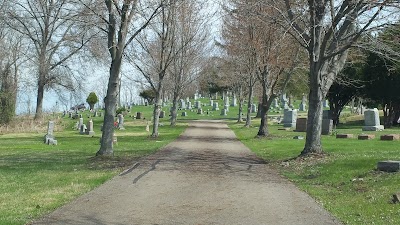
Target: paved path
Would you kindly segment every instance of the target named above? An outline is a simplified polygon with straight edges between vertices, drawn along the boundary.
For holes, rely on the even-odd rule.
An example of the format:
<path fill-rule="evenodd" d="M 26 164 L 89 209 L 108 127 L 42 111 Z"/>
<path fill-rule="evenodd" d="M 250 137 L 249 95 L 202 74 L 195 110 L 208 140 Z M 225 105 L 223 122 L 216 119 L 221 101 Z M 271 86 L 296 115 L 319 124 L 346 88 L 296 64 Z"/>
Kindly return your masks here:
<path fill-rule="evenodd" d="M 234 134 L 224 123 L 212 121 L 191 122 L 189 127 L 182 136 L 154 155 L 141 160 L 130 169 L 90 193 L 86 194 L 69 204 L 61 208 L 34 224 L 48 224 L 123 225 L 128 224 L 147 225 L 182 224 L 186 225 L 233 224 L 247 225 L 269 224 L 322 225 L 339 223 L 306 194 L 300 191 L 292 184 L 278 175 L 241 143 L 236 138 Z"/>

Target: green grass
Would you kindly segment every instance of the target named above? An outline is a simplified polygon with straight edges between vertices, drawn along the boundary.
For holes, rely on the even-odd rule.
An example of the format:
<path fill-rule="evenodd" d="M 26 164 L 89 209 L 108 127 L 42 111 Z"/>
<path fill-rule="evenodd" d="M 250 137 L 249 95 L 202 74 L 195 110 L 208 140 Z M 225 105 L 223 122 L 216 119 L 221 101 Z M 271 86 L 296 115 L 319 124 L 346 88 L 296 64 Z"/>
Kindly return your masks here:
<path fill-rule="evenodd" d="M 391 195 L 400 191 L 400 173 L 385 173 L 376 171 L 377 162 L 381 160 L 400 160 L 399 141 L 380 141 L 379 138 L 381 134 L 400 133 L 400 129 L 390 129 L 380 132 L 361 132 L 361 126 L 341 126 L 345 129 L 337 128 L 336 133 L 354 133 L 355 139 L 337 139 L 333 136 L 323 136 L 322 140 L 325 156 L 315 156 L 307 158 L 297 158 L 304 146 L 305 141 L 292 139 L 299 134 L 305 137 L 305 133 L 278 130 L 281 125 L 270 125 L 271 137 L 262 139 L 256 138 L 257 127 L 249 128 L 244 128 L 242 124 L 230 124 L 232 128 L 242 142 L 258 155 L 264 159 L 303 190 L 309 193 L 329 211 L 345 224 L 400 224 L 400 210 L 399 205 L 390 203 Z M 357 135 L 362 133 L 376 134 L 376 138 L 372 140 L 356 140 Z M 258 121 L 253 126 L 260 125 Z"/>
<path fill-rule="evenodd" d="M 94 118 L 96 137 L 90 137 L 86 135 L 80 135 L 78 131 L 72 130 L 73 124 L 78 120 L 65 119 L 58 123 L 57 127 L 65 127 L 63 131 L 54 132 L 59 144 L 55 146 L 49 146 L 42 143 L 45 132 L 5 134 L 0 136 L 0 224 L 24 224 L 47 213 L 81 195 L 95 188 L 120 172 L 128 166 L 132 165 L 133 161 L 139 157 L 150 154 L 173 140 L 182 133 L 187 125 L 181 123 L 176 127 L 164 126 L 159 129 L 160 135 L 159 139 L 150 139 L 146 130 L 146 121 L 134 120 L 128 116 L 125 120 L 126 130 L 117 130 L 118 142 L 114 149 L 115 155 L 111 158 L 97 158 L 93 157 L 99 148 L 99 143 L 101 118 Z M 149 109 L 143 109 L 145 114 L 150 115 Z M 87 114 L 84 115 L 85 124 L 88 120 Z M 163 124 L 169 122 L 162 119 Z"/>
<path fill-rule="evenodd" d="M 400 224 L 399 205 L 390 204 L 391 195 L 400 191 L 400 173 L 383 173 L 375 170 L 377 161 L 391 159 L 400 160 L 399 141 L 387 142 L 378 140 L 381 134 L 400 133 L 399 129 L 386 130 L 382 132 L 363 132 L 376 134 L 376 140 L 361 141 L 354 139 L 337 139 L 333 136 L 324 136 L 322 142 L 326 155 L 306 158 L 297 158 L 304 145 L 304 140 L 293 140 L 294 136 L 306 134 L 290 131 L 278 131 L 279 125 L 270 125 L 271 136 L 264 139 L 254 138 L 258 130 L 259 120 L 255 119 L 251 128 L 244 128 L 243 124 L 236 124 L 238 107 L 231 107 L 227 116 L 220 116 L 220 111 L 212 111 L 212 106 L 203 106 L 204 115 L 198 115 L 196 110 L 185 110 L 188 114 L 187 118 L 181 116 L 182 111 L 178 111 L 178 118 L 181 122 L 176 128 L 170 128 L 168 118 L 169 107 L 165 107 L 167 118 L 161 120 L 160 135 L 159 139 L 151 139 L 145 128 L 152 115 L 152 106 L 135 106 L 125 118 L 125 130 L 115 130 L 119 141 L 115 148 L 115 155 L 111 158 L 97 158 L 93 157 L 99 148 L 101 118 L 94 118 L 95 137 L 80 135 L 78 131 L 71 129 L 77 120 L 67 119 L 58 120 L 55 135 L 59 145 L 55 146 L 47 146 L 42 143 L 45 132 L 44 126 L 29 133 L 9 133 L 0 135 L 0 224 L 24 224 L 45 214 L 100 185 L 129 166 L 139 157 L 154 153 L 158 149 L 176 138 L 186 128 L 185 121 L 199 119 L 223 119 L 228 121 L 240 140 L 289 179 L 312 196 L 334 215 L 346 224 Z M 347 116 L 341 120 L 347 123 L 338 128 L 335 133 L 351 133 L 355 135 L 362 134 L 360 118 Z M 134 120 L 131 116 L 141 111 L 146 119 Z M 201 99 L 202 103 L 209 104 L 208 99 Z M 88 120 L 87 112 L 84 116 L 85 124 Z M 218 107 L 223 108 L 222 99 Z M 274 111 L 268 115 L 277 115 Z"/>

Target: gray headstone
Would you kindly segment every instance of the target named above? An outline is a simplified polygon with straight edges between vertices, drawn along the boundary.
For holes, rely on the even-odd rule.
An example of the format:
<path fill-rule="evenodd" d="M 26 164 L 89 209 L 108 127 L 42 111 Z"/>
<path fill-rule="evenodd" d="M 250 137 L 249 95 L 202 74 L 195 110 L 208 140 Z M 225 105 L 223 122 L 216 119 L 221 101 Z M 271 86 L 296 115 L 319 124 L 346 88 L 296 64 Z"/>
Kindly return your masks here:
<path fill-rule="evenodd" d="M 367 109 L 364 114 L 365 122 L 365 126 L 361 129 L 364 131 L 380 131 L 384 130 L 384 126 L 380 124 L 379 112 L 378 109 L 374 108 L 375 109 Z"/>
<path fill-rule="evenodd" d="M 307 118 L 298 118 L 296 122 L 296 131 L 299 132 L 306 132 L 307 128 Z"/>
<path fill-rule="evenodd" d="M 214 102 L 213 100 L 210 100 L 210 106 L 214 107 L 213 106 Z"/>
<path fill-rule="evenodd" d="M 324 135 L 331 135 L 333 130 L 333 120 L 329 119 L 323 119 L 322 121 L 322 125 L 321 129 L 322 127 L 321 134 Z"/>
<path fill-rule="evenodd" d="M 160 118 L 164 118 L 165 116 L 165 111 L 161 111 L 159 117 Z"/>
<path fill-rule="evenodd" d="M 222 109 L 221 112 L 221 114 L 219 115 L 223 116 L 227 116 L 227 112 L 226 109 Z"/>
<path fill-rule="evenodd" d="M 257 105 L 256 104 L 252 104 L 251 107 L 251 113 L 257 113 Z"/>
<path fill-rule="evenodd" d="M 233 96 L 231 104 L 232 107 L 236 107 L 237 105 L 237 100 L 236 96 Z"/>
<path fill-rule="evenodd" d="M 278 100 L 276 97 L 273 101 L 272 106 L 274 108 L 279 108 L 279 105 Z"/>
<path fill-rule="evenodd" d="M 214 102 L 213 107 L 212 111 L 213 110 L 214 111 L 218 111 L 219 110 L 219 106 L 218 102 Z"/>
<path fill-rule="evenodd" d="M 328 108 L 329 107 L 329 103 L 328 100 L 323 100 L 323 106 L 324 108 Z"/>
<path fill-rule="evenodd" d="M 202 116 L 203 112 L 203 111 L 200 107 L 197 112 L 197 114 L 201 114 Z"/>
<path fill-rule="evenodd" d="M 124 118 L 123 114 L 118 114 L 118 128 L 119 130 L 123 130 L 125 129 L 124 126 Z"/>
<path fill-rule="evenodd" d="M 86 134 L 87 126 L 84 124 L 82 124 L 80 128 L 80 134 L 82 135 Z"/>
<path fill-rule="evenodd" d="M 182 112 L 181 116 L 184 117 L 188 116 L 187 115 L 187 112 Z"/>
<path fill-rule="evenodd" d="M 297 114 L 297 110 L 295 108 L 294 110 L 290 109 L 284 111 L 284 116 L 283 123 L 284 127 L 296 127 Z"/>
<path fill-rule="evenodd" d="M 54 135 L 54 131 L 55 125 L 54 121 L 49 121 L 48 124 L 47 134 L 44 137 L 44 143 L 45 143 L 49 145 L 57 145 L 57 141 L 53 138 L 55 138 Z"/>
<path fill-rule="evenodd" d="M 229 112 L 229 105 L 224 105 L 224 109 L 228 112 Z"/>
<path fill-rule="evenodd" d="M 142 119 L 142 112 L 137 112 L 136 115 L 136 119 Z"/>
<path fill-rule="evenodd" d="M 201 102 L 200 101 L 196 101 L 195 103 L 195 107 L 196 109 L 200 109 L 201 107 Z"/>
<path fill-rule="evenodd" d="M 82 128 L 81 127 L 84 123 L 83 118 L 79 118 L 79 119 L 78 129 Z"/>
<path fill-rule="evenodd" d="M 224 105 L 229 105 L 229 98 L 230 97 L 226 96 L 224 101 Z"/>
<path fill-rule="evenodd" d="M 307 107 L 305 103 L 301 102 L 299 106 L 299 111 L 307 111 L 306 107 Z"/>
<path fill-rule="evenodd" d="M 400 161 L 380 161 L 382 162 L 378 162 L 377 169 L 381 171 L 392 172 L 399 172 L 400 170 Z"/>
<path fill-rule="evenodd" d="M 332 117 L 332 111 L 330 110 L 323 110 L 323 119 L 332 119 L 333 115 Z"/>
<path fill-rule="evenodd" d="M 93 137 L 95 134 L 93 127 L 93 122 L 91 119 L 88 123 L 88 128 L 87 133 L 88 135 Z"/>
<path fill-rule="evenodd" d="M 192 109 L 192 104 L 189 100 L 187 103 L 187 109 L 190 110 Z"/>

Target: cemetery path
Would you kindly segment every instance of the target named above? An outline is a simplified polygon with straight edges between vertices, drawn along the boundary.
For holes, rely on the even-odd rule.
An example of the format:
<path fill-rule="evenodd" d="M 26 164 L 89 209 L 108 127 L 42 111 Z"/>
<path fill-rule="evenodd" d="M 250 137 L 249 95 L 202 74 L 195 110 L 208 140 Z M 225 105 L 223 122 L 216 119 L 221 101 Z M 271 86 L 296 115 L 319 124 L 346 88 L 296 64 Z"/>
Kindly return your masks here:
<path fill-rule="evenodd" d="M 293 224 L 300 225 L 341 224 L 311 198 L 288 181 L 280 176 L 239 141 L 227 125 L 219 121 L 196 121 L 191 123 L 187 130 L 175 141 L 171 143 L 155 154 L 140 160 L 131 168 L 93 191 L 58 209 L 49 215 L 33 224 L 75 224 L 117 225 L 134 224 L 141 225 L 188 224 L 192 225 L 225 224 L 229 225 L 238 224 L 242 225 L 273 224 Z"/>

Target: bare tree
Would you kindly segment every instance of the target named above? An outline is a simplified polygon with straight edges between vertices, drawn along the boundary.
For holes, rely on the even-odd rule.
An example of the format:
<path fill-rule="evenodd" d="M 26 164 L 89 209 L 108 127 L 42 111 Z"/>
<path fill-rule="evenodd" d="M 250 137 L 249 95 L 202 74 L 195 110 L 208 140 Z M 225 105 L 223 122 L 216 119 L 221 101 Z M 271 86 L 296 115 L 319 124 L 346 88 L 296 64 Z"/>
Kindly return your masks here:
<path fill-rule="evenodd" d="M 390 18 L 396 18 L 393 16 L 398 15 L 398 10 L 396 9 L 399 5 L 398 1 L 377 1 L 373 0 L 339 1 L 328 0 L 318 1 L 309 1 L 305 2 L 299 1 L 283 0 L 285 1 L 275 1 L 275 8 L 281 15 L 280 19 L 276 18 L 271 18 L 278 22 L 289 31 L 292 35 L 308 52 L 310 74 L 309 79 L 310 84 L 309 103 L 306 144 L 301 154 L 306 155 L 310 153 L 322 153 L 321 135 L 322 115 L 323 107 L 322 102 L 325 98 L 338 73 L 343 69 L 347 58 L 349 48 L 357 43 L 363 33 L 375 31 L 384 26 L 385 23 L 391 23 Z"/>
<path fill-rule="evenodd" d="M 45 0 L 41 1 L 31 0 L 25 0 L 21 1 L 11 1 L 12 7 L 6 14 L 11 18 L 9 26 L 24 36 L 30 43 L 33 47 L 33 51 L 28 53 L 30 58 L 37 69 L 37 101 L 35 119 L 41 117 L 42 113 L 44 91 L 46 87 L 50 88 L 59 85 L 69 89 L 73 89 L 73 83 L 69 71 L 67 62 L 81 50 L 90 39 L 91 35 L 87 33 L 84 23 L 80 23 L 80 17 L 84 11 L 81 5 L 72 0 Z"/>
<path fill-rule="evenodd" d="M 174 56 L 169 70 L 171 83 L 172 83 L 172 101 L 173 105 L 171 111 L 171 126 L 176 126 L 177 117 L 178 99 L 184 94 L 183 92 L 188 85 L 197 79 L 200 70 L 200 66 L 204 63 L 204 55 L 207 48 L 206 47 L 208 34 L 207 25 L 207 16 L 199 13 L 204 3 L 194 0 L 184 1 L 180 4 L 177 7 L 175 22 L 177 35 L 175 40 L 176 44 L 174 50 Z"/>
<path fill-rule="evenodd" d="M 120 73 L 123 60 L 127 48 L 132 42 L 149 24 L 158 12 L 160 7 L 159 2 L 155 3 L 140 1 L 120 1 L 106 0 L 102 3 L 98 0 L 80 0 L 91 13 L 96 16 L 102 23 L 98 26 L 100 30 L 104 31 L 107 36 L 107 46 L 110 57 L 110 68 L 109 72 L 107 93 L 104 99 L 105 107 L 105 112 L 100 150 L 95 155 L 113 155 L 113 146 L 114 120 L 116 112 L 116 108 L 119 97 L 121 73 Z"/>

